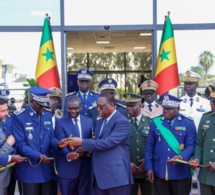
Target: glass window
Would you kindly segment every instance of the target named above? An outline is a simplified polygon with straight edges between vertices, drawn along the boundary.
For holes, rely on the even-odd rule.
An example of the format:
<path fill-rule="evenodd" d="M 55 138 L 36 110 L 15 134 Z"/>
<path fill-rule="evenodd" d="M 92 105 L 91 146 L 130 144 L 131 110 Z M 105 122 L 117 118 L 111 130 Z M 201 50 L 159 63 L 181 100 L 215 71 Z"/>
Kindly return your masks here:
<path fill-rule="evenodd" d="M 89 61 L 90 69 L 93 71 L 102 70 L 100 71 L 118 70 L 124 70 L 124 57 L 123 53 L 94 53 L 89 55 L 90 57 Z"/>
<path fill-rule="evenodd" d="M 65 0 L 65 25 L 117 25 L 121 24 L 126 25 L 151 24 L 152 24 L 152 2 L 154 1 L 148 0 L 134 0 L 130 1 L 118 0 L 110 0 L 105 3 L 99 0 L 90 1 L 82 0 Z"/>
<path fill-rule="evenodd" d="M 87 54 L 79 53 L 67 53 L 67 71 L 70 72 L 76 72 L 78 69 L 83 68 L 87 68 Z"/>
<path fill-rule="evenodd" d="M 136 70 L 147 71 L 151 71 L 152 69 L 152 53 L 150 52 L 136 52 L 134 53 L 130 52 L 126 54 L 126 69 L 129 70 Z"/>
<path fill-rule="evenodd" d="M 54 25 L 60 25 L 60 1 L 58 0 L 45 0 L 47 1 L 41 0 L 34 1 L 24 0 L 12 0 L 8 1 L 1 1 L 0 12 L 0 26 L 26 26 L 39 25 L 43 25 L 44 18 L 46 13 L 51 17 L 51 24 Z"/>
<path fill-rule="evenodd" d="M 173 24 L 194 23 L 214 23 L 215 14 L 214 9 L 214 0 L 206 0 L 202 1 L 190 0 L 189 1 L 185 0 L 175 1 L 164 0 L 160 1 L 157 1 L 157 20 L 159 24 L 163 24 L 164 23 L 165 15 L 167 15 L 167 12 L 170 11 L 170 14 L 171 20 Z"/>

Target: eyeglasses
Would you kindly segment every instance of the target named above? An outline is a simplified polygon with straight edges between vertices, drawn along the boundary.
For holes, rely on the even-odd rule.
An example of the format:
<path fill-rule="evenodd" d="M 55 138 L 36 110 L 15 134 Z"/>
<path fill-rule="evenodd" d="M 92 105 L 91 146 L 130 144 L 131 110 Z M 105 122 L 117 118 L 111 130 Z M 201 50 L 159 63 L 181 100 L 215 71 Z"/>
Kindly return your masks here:
<path fill-rule="evenodd" d="M 109 105 L 107 104 L 105 105 L 97 105 L 97 109 L 103 110 L 104 109 Z"/>

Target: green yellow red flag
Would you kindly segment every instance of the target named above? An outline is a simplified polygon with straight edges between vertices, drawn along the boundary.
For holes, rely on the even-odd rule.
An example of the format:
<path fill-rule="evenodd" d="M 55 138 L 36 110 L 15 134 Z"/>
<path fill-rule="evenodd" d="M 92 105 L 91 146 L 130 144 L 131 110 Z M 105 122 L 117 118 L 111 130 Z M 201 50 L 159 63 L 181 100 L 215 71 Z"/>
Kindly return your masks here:
<path fill-rule="evenodd" d="M 37 82 L 38 82 L 39 86 L 48 89 L 54 87 L 60 88 L 60 83 L 58 70 L 54 46 L 53 41 L 52 34 L 50 26 L 50 22 L 48 17 L 46 17 L 44 21 L 44 23 L 42 35 L 39 52 L 36 70 L 36 74 L 35 74 Z"/>
<path fill-rule="evenodd" d="M 160 46 L 159 53 L 158 52 L 157 66 L 154 79 L 158 84 L 158 88 L 157 91 L 159 95 L 161 95 L 176 87 L 180 85 L 179 78 L 178 69 L 176 53 L 174 37 L 174 34 L 172 24 L 170 19 L 168 15 L 165 20 L 164 27 L 164 29 L 162 35 Z"/>

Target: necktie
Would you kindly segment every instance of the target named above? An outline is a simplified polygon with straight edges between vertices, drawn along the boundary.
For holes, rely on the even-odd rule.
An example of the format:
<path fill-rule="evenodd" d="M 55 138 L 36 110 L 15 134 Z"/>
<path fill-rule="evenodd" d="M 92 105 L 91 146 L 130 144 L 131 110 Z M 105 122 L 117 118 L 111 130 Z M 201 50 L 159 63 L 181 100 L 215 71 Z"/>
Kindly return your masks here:
<path fill-rule="evenodd" d="M 74 119 L 75 123 L 75 127 L 78 137 L 80 137 L 80 133 L 77 121 L 79 120 L 76 118 Z"/>
<path fill-rule="evenodd" d="M 84 102 L 86 102 L 86 94 L 85 93 L 83 94 Z"/>
<path fill-rule="evenodd" d="M 169 126 L 170 130 L 172 126 L 172 121 L 168 121 Z"/>
<path fill-rule="evenodd" d="M 136 129 L 137 131 L 138 127 L 138 120 L 135 116 L 134 121 Z"/>
<path fill-rule="evenodd" d="M 107 119 L 105 119 L 104 118 L 102 127 L 100 131 L 100 136 L 107 122 Z"/>
<path fill-rule="evenodd" d="M 151 113 L 152 110 L 152 104 L 148 104 L 148 107 Z"/>
<path fill-rule="evenodd" d="M 193 98 L 190 98 L 190 105 L 192 108 L 193 102 Z"/>

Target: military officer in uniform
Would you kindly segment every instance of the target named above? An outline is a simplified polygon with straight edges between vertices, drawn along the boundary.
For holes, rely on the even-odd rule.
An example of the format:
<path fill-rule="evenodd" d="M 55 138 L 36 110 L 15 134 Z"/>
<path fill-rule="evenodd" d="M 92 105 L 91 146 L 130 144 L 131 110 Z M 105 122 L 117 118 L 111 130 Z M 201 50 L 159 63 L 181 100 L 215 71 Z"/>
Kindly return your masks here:
<path fill-rule="evenodd" d="M 146 172 L 144 169 L 145 153 L 145 149 L 146 141 L 148 136 L 151 119 L 145 116 L 141 113 L 142 97 L 142 96 L 137 94 L 131 93 L 128 93 L 124 94 L 127 110 L 129 116 L 128 118 L 130 125 L 130 157 L 132 173 L 134 178 L 134 183 L 131 187 L 131 191 L 130 195 L 136 195 L 138 194 L 138 190 L 140 187 L 141 194 L 144 195 L 153 195 L 154 193 L 154 184 L 146 180 L 147 174 L 146 176 Z"/>
<path fill-rule="evenodd" d="M 142 112 L 144 116 L 149 116 L 147 117 L 153 118 L 162 114 L 163 109 L 161 105 L 159 105 L 156 101 L 157 92 L 156 91 L 158 87 L 158 85 L 155 81 L 151 80 L 146 80 L 146 81 L 142 83 L 140 87 L 142 91 L 142 94 L 144 98 L 144 102 L 142 106 Z"/>
<path fill-rule="evenodd" d="M 52 117 L 51 112 L 44 109 L 49 106 L 49 99 L 48 94 L 52 93 L 51 91 L 43 88 L 37 87 L 31 87 L 29 90 L 31 94 L 30 103 L 25 109 L 21 109 L 20 111 L 16 111 L 12 117 L 12 131 L 16 140 L 16 144 L 17 152 L 21 155 L 27 158 L 27 161 L 21 163 L 15 166 L 15 175 L 17 180 L 22 183 L 23 190 L 23 194 L 28 195 L 49 195 L 53 194 L 51 190 L 52 190 L 52 180 L 54 171 L 53 162 L 53 156 L 51 153 L 51 148 L 56 151 L 58 151 L 59 143 L 54 137 L 54 133 L 52 125 Z M 65 145 L 61 146 L 64 147 Z"/>
<path fill-rule="evenodd" d="M 62 93 L 61 89 L 55 87 L 48 89 L 53 92 L 50 95 L 49 93 L 50 109 L 53 117 L 52 118 L 53 128 L 55 128 L 55 124 L 56 118 L 59 119 L 63 117 L 63 112 L 59 107 L 61 103 L 61 99 Z"/>
<path fill-rule="evenodd" d="M 101 94 L 108 93 L 114 96 L 114 98 L 116 94 L 117 82 L 112 78 L 106 78 L 99 83 L 99 87 L 101 91 L 100 92 Z M 127 112 L 125 104 L 125 102 L 121 100 L 117 99 L 115 99 L 115 104 L 116 110 L 118 110 L 122 115 L 127 117 Z M 96 103 L 89 108 L 88 115 L 88 117 L 92 118 L 94 122 L 95 122 L 100 119 L 100 117 L 98 113 L 97 107 Z"/>
<path fill-rule="evenodd" d="M 198 95 L 196 90 L 198 86 L 198 83 L 201 78 L 198 74 L 192 71 L 186 71 L 183 76 L 184 78 L 184 87 L 185 95 L 180 98 L 183 100 L 180 105 L 180 113 L 190 116 L 194 119 L 194 122 L 196 126 L 197 129 L 202 115 L 205 112 L 210 111 L 210 101 Z"/>
<path fill-rule="evenodd" d="M 93 74 L 91 71 L 85 68 L 81 69 L 80 68 L 77 72 L 78 78 L 78 83 L 79 91 L 73 92 L 67 95 L 65 100 L 64 111 L 64 115 L 67 114 L 67 101 L 69 97 L 73 96 L 77 96 L 81 99 L 82 107 L 81 114 L 85 116 L 87 116 L 88 111 L 89 107 L 94 106 L 96 106 L 96 103 L 99 97 L 99 94 L 93 91 L 89 90 L 90 88 L 92 78 Z"/>
<path fill-rule="evenodd" d="M 200 187 L 201 195 L 214 195 L 215 193 L 215 182 L 214 184 L 215 176 L 215 135 L 214 131 L 215 121 L 215 86 L 210 86 L 209 89 L 211 93 L 209 99 L 210 99 L 211 111 L 204 113 L 200 121 L 196 142 L 194 160 L 191 161 L 190 164 L 192 168 L 196 168 L 200 165 L 198 164 L 209 165 L 206 167 L 201 167 L 199 173 L 198 178 L 200 183 Z"/>
<path fill-rule="evenodd" d="M 147 170 L 147 174 L 149 181 L 155 184 L 155 191 L 157 195 L 166 195 L 164 194 L 173 195 L 189 195 L 191 188 L 191 174 L 190 169 L 188 165 L 180 163 L 176 164 L 174 160 L 180 160 L 189 161 L 192 157 L 194 153 L 196 134 L 196 130 L 195 125 L 193 120 L 179 113 L 180 107 L 180 99 L 169 94 L 164 94 L 162 103 L 163 109 L 163 115 L 160 116 L 153 119 L 150 125 L 150 129 L 145 150 L 145 170 Z"/>

